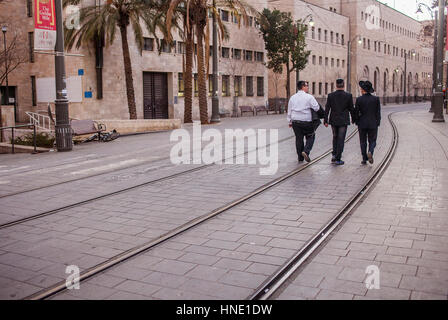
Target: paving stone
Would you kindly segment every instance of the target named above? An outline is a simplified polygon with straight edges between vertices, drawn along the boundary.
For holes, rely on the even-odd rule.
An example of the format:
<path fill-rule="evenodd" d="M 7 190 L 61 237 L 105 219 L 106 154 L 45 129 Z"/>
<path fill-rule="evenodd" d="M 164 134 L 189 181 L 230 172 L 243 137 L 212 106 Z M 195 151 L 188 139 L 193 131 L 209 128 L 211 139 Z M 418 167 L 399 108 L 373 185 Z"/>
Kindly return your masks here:
<path fill-rule="evenodd" d="M 316 288 L 309 287 L 292 284 L 293 285 L 290 285 L 279 295 L 278 299 L 282 300 L 286 300 L 296 298 L 313 299 L 316 297 L 320 290 Z"/>
<path fill-rule="evenodd" d="M 319 288 L 333 291 L 351 294 L 361 295 L 365 295 L 366 291 L 367 291 L 365 283 L 352 281 L 333 279 L 335 278 L 324 278 L 324 280 L 319 284 Z"/>
<path fill-rule="evenodd" d="M 164 272 L 177 275 L 182 275 L 186 274 L 189 270 L 193 269 L 196 265 L 195 264 L 178 261 L 172 260 L 164 260 L 162 261 L 149 267 L 150 269 L 155 271 Z"/>
<path fill-rule="evenodd" d="M 424 292 L 448 296 L 448 281 L 440 281 L 440 279 L 435 279 L 421 278 L 410 276 L 403 276 L 400 284 L 400 288 L 412 290 L 416 290 Z"/>
<path fill-rule="evenodd" d="M 214 282 L 206 281 L 198 279 L 193 279 L 188 281 L 180 287 L 180 290 L 195 293 L 199 293 L 203 295 L 212 296 L 222 299 L 231 300 L 238 300 L 245 299 L 251 294 L 253 290 L 245 288 L 228 285 Z"/>
<path fill-rule="evenodd" d="M 387 300 L 406 300 L 410 298 L 411 291 L 381 286 L 380 289 L 372 289 L 367 291 L 366 297 L 369 298 L 375 298 Z"/>
<path fill-rule="evenodd" d="M 177 259 L 180 261 L 189 262 L 198 264 L 207 265 L 212 265 L 216 263 L 220 258 L 221 257 L 212 256 L 208 255 L 204 255 L 196 253 L 187 253 Z"/>
<path fill-rule="evenodd" d="M 218 262 L 214 264 L 214 267 L 243 271 L 252 263 L 249 261 L 244 261 L 233 259 L 225 258 L 221 258 Z"/>
<path fill-rule="evenodd" d="M 215 266 L 206 266 L 198 265 L 193 269 L 186 274 L 186 277 L 199 279 L 211 281 L 216 281 L 222 276 L 227 273 L 229 269 L 224 267 L 223 268 L 219 268 Z"/>
<path fill-rule="evenodd" d="M 253 289 L 255 289 L 261 285 L 266 278 L 267 277 L 262 275 L 256 274 L 252 274 L 247 272 L 243 272 L 231 270 L 218 279 L 220 283 Z"/>
<path fill-rule="evenodd" d="M 150 296 L 154 293 L 160 289 L 160 287 L 153 285 L 147 284 L 140 281 L 128 280 L 125 281 L 115 286 L 115 289 L 132 293 L 146 296 Z"/>
<path fill-rule="evenodd" d="M 409 299 L 414 300 L 447 300 L 447 296 L 441 295 L 433 294 L 417 291 L 412 291 L 411 298 Z"/>
<path fill-rule="evenodd" d="M 316 297 L 317 300 L 352 300 L 354 296 L 351 294 L 344 293 L 327 290 L 321 290 L 317 296 Z"/>

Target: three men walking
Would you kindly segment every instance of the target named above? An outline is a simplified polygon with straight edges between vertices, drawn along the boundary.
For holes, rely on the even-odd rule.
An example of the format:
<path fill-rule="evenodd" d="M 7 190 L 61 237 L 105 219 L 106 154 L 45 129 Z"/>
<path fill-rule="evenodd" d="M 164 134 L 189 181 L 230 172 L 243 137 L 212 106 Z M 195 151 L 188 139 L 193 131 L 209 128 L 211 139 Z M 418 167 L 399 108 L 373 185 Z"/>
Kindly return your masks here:
<path fill-rule="evenodd" d="M 356 123 L 358 127 L 362 159 L 362 164 L 373 163 L 373 157 L 379 127 L 381 119 L 381 110 L 380 101 L 378 97 L 371 95 L 374 91 L 372 84 L 368 81 L 361 81 L 359 84 L 362 96 L 358 97 L 354 107 L 352 94 L 344 91 L 345 84 L 343 79 L 336 79 L 336 91 L 329 94 L 325 109 L 324 124 L 327 128 L 330 123 L 333 133 L 333 142 L 332 163 L 339 165 L 343 165 L 342 156 L 347 129 L 350 124 L 350 116 L 351 114 L 352 123 Z M 312 110 L 319 111 L 319 105 L 315 98 L 308 93 L 308 83 L 304 81 L 298 81 L 298 92 L 290 98 L 288 106 L 288 120 L 295 133 L 296 139 L 296 149 L 298 157 L 298 161 L 301 162 L 305 159 L 308 163 L 311 161 L 309 155 L 314 143 L 316 126 L 313 125 L 312 118 Z M 306 144 L 304 145 L 303 140 L 305 136 Z"/>

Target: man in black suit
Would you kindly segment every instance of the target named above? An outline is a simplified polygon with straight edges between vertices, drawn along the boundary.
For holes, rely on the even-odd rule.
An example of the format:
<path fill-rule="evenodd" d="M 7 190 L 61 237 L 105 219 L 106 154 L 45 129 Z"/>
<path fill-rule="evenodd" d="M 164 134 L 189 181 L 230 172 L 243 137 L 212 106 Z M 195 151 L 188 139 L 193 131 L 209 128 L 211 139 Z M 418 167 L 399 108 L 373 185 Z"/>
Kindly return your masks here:
<path fill-rule="evenodd" d="M 354 123 L 354 110 L 352 94 L 344 91 L 345 84 L 343 79 L 336 79 L 336 86 L 337 90 L 334 92 L 329 94 L 326 105 L 325 110 L 324 124 L 327 128 L 330 123 L 333 133 L 333 152 L 332 163 L 339 165 L 343 165 L 344 161 L 341 159 L 344 147 L 345 139 L 347 131 L 347 126 L 350 125 L 350 121 L 349 112 L 351 116 Z"/>
<path fill-rule="evenodd" d="M 366 164 L 368 160 L 371 165 L 373 162 L 373 155 L 376 144 L 378 130 L 381 120 L 381 112 L 380 99 L 372 94 L 374 90 L 370 81 L 360 81 L 359 85 L 361 89 L 362 96 L 357 98 L 355 107 L 355 111 L 359 132 L 361 151 L 363 159 L 361 164 Z M 367 139 L 369 144 L 368 151 L 367 150 Z"/>

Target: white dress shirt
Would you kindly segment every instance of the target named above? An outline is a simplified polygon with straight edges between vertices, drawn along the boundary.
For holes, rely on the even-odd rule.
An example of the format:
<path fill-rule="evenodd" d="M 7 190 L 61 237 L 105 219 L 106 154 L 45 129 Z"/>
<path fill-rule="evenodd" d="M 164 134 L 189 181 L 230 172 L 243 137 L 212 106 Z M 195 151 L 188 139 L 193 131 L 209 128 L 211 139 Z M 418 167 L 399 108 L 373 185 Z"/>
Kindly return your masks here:
<path fill-rule="evenodd" d="M 310 94 L 307 93 L 302 90 L 300 90 L 290 98 L 288 105 L 288 113 L 287 117 L 288 123 L 295 120 L 302 121 L 312 121 L 311 108 L 318 112 L 319 108 L 319 105 L 315 98 Z"/>

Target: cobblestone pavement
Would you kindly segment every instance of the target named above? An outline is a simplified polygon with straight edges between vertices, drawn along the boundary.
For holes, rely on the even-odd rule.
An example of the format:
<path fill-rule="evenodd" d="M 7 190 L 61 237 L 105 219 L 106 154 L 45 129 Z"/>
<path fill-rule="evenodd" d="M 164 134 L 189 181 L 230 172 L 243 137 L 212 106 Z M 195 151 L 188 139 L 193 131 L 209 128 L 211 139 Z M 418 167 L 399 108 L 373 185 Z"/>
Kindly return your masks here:
<path fill-rule="evenodd" d="M 284 261 L 292 254 L 293 250 L 315 233 L 318 227 L 337 211 L 373 169 L 359 167 L 359 147 L 356 137 L 347 146 L 345 153 L 348 165 L 342 168 L 331 167 L 325 160 L 279 186 L 185 234 L 82 284 L 81 291 L 60 294 L 57 298 L 142 298 L 149 299 L 244 298 Z M 138 192 L 125 193 L 1 231 L 0 264 L 0 298 L 18 299 L 26 296 L 65 278 L 65 265 L 76 264 L 83 270 L 132 247 L 155 238 L 185 222 L 205 213 L 260 186 L 274 177 L 265 178 L 258 175 L 258 166 L 233 165 L 229 166 L 214 166 L 201 171 L 141 188 Z M 279 146 L 281 162 L 277 177 L 297 166 L 292 140 Z M 266 121 L 268 127 L 280 126 L 285 116 L 245 118 L 248 127 Z M 330 147 L 330 132 L 321 127 L 313 154 L 319 154 Z M 390 139 L 390 130 L 383 127 L 377 157 L 384 153 Z M 130 168 L 122 180 L 135 182 L 143 168 Z M 39 195 L 51 201 L 55 196 L 47 189 Z M 167 167 L 165 171 L 157 169 L 150 172 L 162 175 L 173 171 Z M 29 199 L 23 213 L 28 214 L 33 202 Z M 225 127 L 245 127 L 235 122 L 228 122 Z M 310 198 L 306 189 L 309 184 L 313 188 Z M 136 136 L 133 142 L 135 146 L 143 136 Z M 287 135 L 287 130 L 280 132 L 280 138 Z M 66 206 L 67 198 L 59 203 Z M 49 208 L 42 205 L 37 211 Z M 155 144 L 159 136 L 149 142 Z M 28 201 L 25 197 L 17 203 Z M 83 198 L 75 193 L 74 198 Z M 64 162 L 61 158 L 59 164 L 63 166 Z M 25 163 L 16 162 L 19 167 Z M 59 204 L 52 201 L 52 207 Z M 113 155 L 109 161 L 113 163 Z"/>
<path fill-rule="evenodd" d="M 284 299 L 447 299 L 448 289 L 448 125 L 444 123 L 431 123 L 432 115 L 424 111 L 395 114 L 393 118 L 397 125 L 400 137 L 398 148 L 392 163 L 372 192 L 324 246 L 295 277 L 277 298 Z M 368 289 L 365 283 L 367 279 L 366 268 L 373 265 L 379 268 L 379 289 Z"/>

